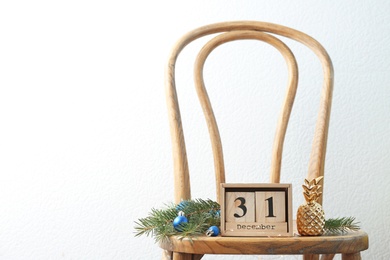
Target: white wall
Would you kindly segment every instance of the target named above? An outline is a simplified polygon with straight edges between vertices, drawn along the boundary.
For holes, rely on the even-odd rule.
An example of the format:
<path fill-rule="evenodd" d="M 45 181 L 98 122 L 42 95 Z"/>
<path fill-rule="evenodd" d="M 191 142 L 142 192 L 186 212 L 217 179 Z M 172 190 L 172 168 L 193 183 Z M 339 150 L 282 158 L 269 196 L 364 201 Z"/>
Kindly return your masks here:
<path fill-rule="evenodd" d="M 354 215 L 370 236 L 370 249 L 362 254 L 365 259 L 389 259 L 390 171 L 390 104 L 390 2 L 385 0 L 374 1 L 280 1 L 56 1 L 1 1 L 0 9 L 0 259 L 159 259 L 162 253 L 151 238 L 133 238 L 134 221 L 146 215 L 152 207 L 160 207 L 173 199 L 172 159 L 163 85 L 163 70 L 170 48 L 181 35 L 192 29 L 209 23 L 232 20 L 258 20 L 282 24 L 305 32 L 319 40 L 329 52 L 335 66 L 335 88 L 326 166 L 325 209 L 327 217 Z M 264 44 L 247 42 L 221 47 L 208 61 L 209 73 L 206 77 L 221 129 L 229 182 L 259 182 L 268 180 L 270 152 L 276 116 L 284 90 L 285 67 L 279 55 Z M 313 55 L 307 49 L 289 41 L 290 46 L 298 53 L 298 62 L 302 66 L 301 83 L 286 142 L 282 181 L 294 183 L 294 211 L 302 201 L 300 186 L 306 173 L 309 153 L 321 82 L 315 77 L 320 75 L 320 68 Z M 182 110 L 193 185 L 193 197 L 214 198 L 211 155 L 206 129 L 192 86 L 190 60 L 199 44 L 193 44 L 180 61 L 179 93 L 182 104 L 189 103 Z M 256 50 L 256 46 L 265 46 L 265 51 Z M 258 259 L 252 256 L 233 259 Z M 232 259 L 226 255 L 217 259 Z"/>

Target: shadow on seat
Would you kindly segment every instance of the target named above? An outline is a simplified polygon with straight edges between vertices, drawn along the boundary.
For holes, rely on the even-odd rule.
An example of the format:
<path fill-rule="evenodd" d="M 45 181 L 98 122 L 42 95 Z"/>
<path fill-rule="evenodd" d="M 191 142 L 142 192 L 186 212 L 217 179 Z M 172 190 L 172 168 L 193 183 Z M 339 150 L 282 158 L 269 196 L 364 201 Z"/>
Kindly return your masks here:
<path fill-rule="evenodd" d="M 270 183 L 279 183 L 284 139 L 298 84 L 298 72 L 296 60 L 290 49 L 274 35 L 284 36 L 297 41 L 309 47 L 317 56 L 321 62 L 324 78 L 319 110 L 310 159 L 307 179 L 313 179 L 324 175 L 324 165 L 333 87 L 333 69 L 331 61 L 325 49 L 313 38 L 299 31 L 275 24 L 253 21 L 238 21 L 213 24 L 198 28 L 186 34 L 176 43 L 170 55 L 167 67 L 165 83 L 172 142 L 174 165 L 174 171 L 175 203 L 185 200 L 191 199 L 191 194 L 186 150 L 175 83 L 175 65 L 178 56 L 185 46 L 191 42 L 201 37 L 212 34 L 217 34 L 215 38 L 211 39 L 198 54 L 195 64 L 195 84 L 198 96 L 207 122 L 213 151 L 216 181 L 216 189 L 217 201 L 220 202 L 220 184 L 225 182 L 225 173 L 221 140 L 217 124 L 203 80 L 203 69 L 205 61 L 210 53 L 218 46 L 227 42 L 238 40 L 253 39 L 263 41 L 275 47 L 283 56 L 287 64 L 289 74 L 287 91 L 277 125 L 272 154 Z M 342 254 L 342 259 L 361 259 L 360 252 L 368 248 L 368 236 L 363 230 L 335 236 L 328 236 L 302 237 L 298 235 L 291 237 L 212 237 L 202 236 L 192 241 L 186 239 L 180 240 L 172 236 L 169 241 L 160 242 L 160 247 L 164 250 L 163 259 L 201 259 L 204 254 L 268 255 L 304 255 L 304 259 L 318 259 L 322 253 L 321 259 L 333 259 L 335 254 Z"/>

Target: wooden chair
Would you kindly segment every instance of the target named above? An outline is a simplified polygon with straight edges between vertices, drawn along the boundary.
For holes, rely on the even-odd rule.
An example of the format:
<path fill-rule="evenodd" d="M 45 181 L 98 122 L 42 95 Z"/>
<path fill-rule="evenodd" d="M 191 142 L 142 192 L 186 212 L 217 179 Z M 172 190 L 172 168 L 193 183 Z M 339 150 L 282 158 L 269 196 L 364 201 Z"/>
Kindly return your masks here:
<path fill-rule="evenodd" d="M 205 61 L 210 52 L 220 45 L 234 40 L 253 39 L 260 40 L 268 43 L 280 51 L 287 63 L 289 75 L 287 92 L 277 126 L 272 154 L 270 183 L 278 183 L 280 179 L 281 160 L 284 138 L 297 87 L 298 77 L 297 63 L 290 49 L 281 41 L 273 35 L 288 37 L 309 47 L 318 57 L 322 65 L 324 80 L 320 102 L 320 106 L 311 153 L 308 173 L 306 178 L 311 179 L 324 175 L 324 165 L 332 96 L 333 82 L 333 70 L 332 63 L 325 49 L 313 38 L 299 31 L 279 25 L 255 21 L 236 21 L 212 24 L 198 28 L 184 35 L 177 43 L 171 52 L 167 66 L 165 84 L 173 149 L 175 201 L 177 203 L 191 198 L 189 174 L 186 151 L 179 106 L 175 83 L 175 65 L 178 55 L 187 44 L 201 37 L 212 34 L 218 34 L 204 46 L 197 57 L 195 65 L 195 85 L 207 123 L 211 140 L 215 167 L 217 201 L 220 202 L 220 184 L 225 182 L 224 164 L 221 141 L 215 117 L 204 85 L 202 72 Z M 332 259 L 335 254 L 342 253 L 342 259 L 361 259 L 360 252 L 368 248 L 368 237 L 365 232 L 359 231 L 335 236 L 302 237 L 298 235 L 291 237 L 200 237 L 192 241 L 186 239 L 180 240 L 175 237 L 171 237 L 170 241 L 161 243 L 160 247 L 164 249 L 163 258 L 179 260 L 190 259 L 201 259 L 204 254 L 273 255 L 304 255 L 304 259 L 319 259 L 319 255 L 322 254 L 321 259 Z"/>

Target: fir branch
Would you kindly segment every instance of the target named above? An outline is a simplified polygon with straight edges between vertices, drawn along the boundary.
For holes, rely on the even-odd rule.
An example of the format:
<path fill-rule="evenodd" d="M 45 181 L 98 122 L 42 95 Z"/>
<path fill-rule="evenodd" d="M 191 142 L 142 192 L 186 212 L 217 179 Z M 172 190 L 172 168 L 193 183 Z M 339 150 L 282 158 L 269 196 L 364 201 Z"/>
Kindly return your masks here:
<path fill-rule="evenodd" d="M 161 240 L 165 237 L 162 237 L 158 234 L 164 234 L 168 235 L 174 232 L 172 225 L 173 219 L 177 216 L 177 212 L 175 208 L 171 206 L 171 207 L 164 210 L 152 209 L 148 217 L 140 219 L 135 222 L 136 226 L 135 228 L 136 232 L 135 236 L 139 236 L 143 235 L 150 236 L 154 236 L 155 238 L 160 237 L 158 240 Z"/>
<path fill-rule="evenodd" d="M 220 226 L 220 205 L 216 202 L 209 200 L 196 199 L 194 200 L 183 201 L 177 205 L 173 204 L 166 205 L 166 209 L 152 209 L 148 216 L 135 221 L 135 236 L 140 236 L 144 235 L 154 237 L 156 243 L 167 239 L 171 236 L 176 236 L 181 240 L 185 238 L 188 238 L 190 242 L 196 237 L 204 234 L 210 226 Z M 340 218 L 329 219 L 325 220 L 325 232 L 329 234 L 337 234 L 344 233 L 348 231 L 356 231 L 360 229 L 358 222 L 355 222 L 355 217 L 342 217 Z M 173 226 L 173 222 L 180 211 L 183 211 L 188 220 L 188 223 L 183 223 L 180 227 L 178 232 Z"/>
<path fill-rule="evenodd" d="M 142 218 L 135 222 L 135 236 L 140 236 L 145 235 L 154 237 L 156 242 L 160 242 L 166 239 L 173 235 L 177 235 L 179 239 L 188 238 L 192 241 L 192 238 L 204 234 L 209 227 L 213 225 L 218 226 L 220 225 L 220 206 L 218 203 L 211 200 L 196 199 L 194 200 L 183 201 L 177 205 L 172 204 L 166 205 L 166 209 L 152 209 L 148 216 L 146 218 Z M 180 232 L 174 229 L 172 222 L 178 215 L 178 211 L 183 211 L 185 215 L 188 219 L 188 223 L 184 224 L 180 226 Z"/>
<path fill-rule="evenodd" d="M 360 229 L 359 224 L 359 222 L 355 222 L 355 217 L 340 217 L 342 218 L 326 219 L 324 228 L 326 233 L 331 234 L 337 234 L 344 233 L 348 231 L 356 231 Z"/>

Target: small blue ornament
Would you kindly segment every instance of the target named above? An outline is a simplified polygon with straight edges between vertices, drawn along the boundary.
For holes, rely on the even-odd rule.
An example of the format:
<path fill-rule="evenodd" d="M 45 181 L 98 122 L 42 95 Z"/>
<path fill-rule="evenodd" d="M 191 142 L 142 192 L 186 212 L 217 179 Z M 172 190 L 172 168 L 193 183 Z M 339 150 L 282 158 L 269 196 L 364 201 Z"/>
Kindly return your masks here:
<path fill-rule="evenodd" d="M 209 236 L 218 236 L 220 232 L 219 228 L 216 226 L 212 226 L 206 231 L 206 235 Z"/>
<path fill-rule="evenodd" d="M 188 219 L 184 216 L 184 212 L 180 211 L 178 216 L 174 219 L 173 224 L 173 226 L 177 231 L 181 232 L 182 230 L 181 228 L 184 223 L 188 223 Z"/>

